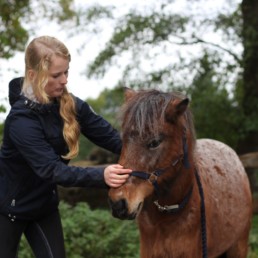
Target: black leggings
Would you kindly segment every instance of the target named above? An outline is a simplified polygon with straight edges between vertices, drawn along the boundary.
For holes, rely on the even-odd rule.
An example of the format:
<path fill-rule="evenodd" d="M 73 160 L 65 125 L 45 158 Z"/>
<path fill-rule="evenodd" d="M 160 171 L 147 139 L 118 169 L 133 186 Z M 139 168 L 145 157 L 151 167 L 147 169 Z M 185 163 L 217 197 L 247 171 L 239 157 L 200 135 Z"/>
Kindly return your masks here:
<path fill-rule="evenodd" d="M 13 222 L 8 218 L 0 214 L 0 258 L 18 258 L 18 252 L 19 244 L 22 234 L 24 234 L 30 245 L 34 253 L 36 258 L 65 258 L 64 240 L 61 222 L 59 213 L 58 211 L 50 215 L 39 220 L 31 221 L 17 221 L 19 220 Z"/>

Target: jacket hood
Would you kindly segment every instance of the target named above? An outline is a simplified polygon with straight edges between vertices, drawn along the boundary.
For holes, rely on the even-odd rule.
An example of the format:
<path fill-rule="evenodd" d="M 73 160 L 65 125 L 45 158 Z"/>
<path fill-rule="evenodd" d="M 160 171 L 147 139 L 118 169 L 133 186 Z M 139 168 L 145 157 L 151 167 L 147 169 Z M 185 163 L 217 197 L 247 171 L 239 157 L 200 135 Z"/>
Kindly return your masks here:
<path fill-rule="evenodd" d="M 24 77 L 20 77 L 14 79 L 9 82 L 9 102 L 11 106 L 15 106 L 13 105 L 19 100 L 23 101 L 22 102 L 26 107 L 39 113 L 44 113 L 51 112 L 55 110 L 59 110 L 59 102 L 56 98 L 53 102 L 47 104 L 43 104 L 35 102 L 24 96 L 21 93 Z"/>
<path fill-rule="evenodd" d="M 9 82 L 9 102 L 12 107 L 14 103 L 18 100 L 20 96 L 23 83 L 23 77 L 19 77 L 14 79 Z"/>

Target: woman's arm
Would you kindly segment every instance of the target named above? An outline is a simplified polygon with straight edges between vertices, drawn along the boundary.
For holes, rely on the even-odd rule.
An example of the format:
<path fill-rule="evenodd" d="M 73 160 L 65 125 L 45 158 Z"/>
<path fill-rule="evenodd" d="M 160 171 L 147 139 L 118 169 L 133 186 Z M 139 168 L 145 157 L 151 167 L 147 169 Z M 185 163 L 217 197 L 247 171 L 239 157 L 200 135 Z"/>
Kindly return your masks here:
<path fill-rule="evenodd" d="M 8 127 L 9 137 L 17 150 L 21 155 L 33 171 L 36 174 L 41 178 L 46 181 L 68 187 L 74 186 L 87 187 L 105 187 L 108 185 L 112 187 L 116 187 L 125 182 L 126 179 L 130 170 L 126 170 L 116 166 L 112 165 L 106 168 L 94 167 L 89 167 L 85 168 L 73 166 L 69 166 L 63 163 L 59 155 L 57 155 L 52 147 L 45 139 L 44 133 L 38 120 L 31 117 L 24 116 L 20 114 L 21 115 L 16 115 L 11 118 L 6 125 Z"/>
<path fill-rule="evenodd" d="M 110 123 L 100 116 L 96 114 L 88 104 L 80 99 L 76 97 L 76 102 L 78 113 L 78 119 L 81 129 L 82 134 L 95 144 L 112 152 L 117 154 L 121 154 L 122 142 L 118 131 L 112 127 Z"/>

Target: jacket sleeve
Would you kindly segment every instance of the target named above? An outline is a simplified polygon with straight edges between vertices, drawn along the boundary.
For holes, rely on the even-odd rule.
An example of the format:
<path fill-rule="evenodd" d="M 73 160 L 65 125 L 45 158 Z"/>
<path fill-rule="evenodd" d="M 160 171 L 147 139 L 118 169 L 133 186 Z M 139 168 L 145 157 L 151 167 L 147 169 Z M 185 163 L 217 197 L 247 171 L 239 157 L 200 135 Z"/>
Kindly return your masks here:
<path fill-rule="evenodd" d="M 121 154 L 122 143 L 119 132 L 115 129 L 103 118 L 95 113 L 91 107 L 85 102 L 78 98 L 76 98 L 77 111 L 77 115 L 78 119 L 81 129 L 82 134 L 95 144 L 112 152 L 117 154 Z"/>
<path fill-rule="evenodd" d="M 34 172 L 36 174 L 41 178 L 51 183 L 55 183 L 67 187 L 77 186 L 84 187 L 97 187 L 106 188 L 107 186 L 104 180 L 104 168 L 91 167 L 85 168 L 65 165 L 60 157 L 55 152 L 49 143 L 45 139 L 41 126 L 38 120 L 31 117 L 19 115 L 16 115 L 10 119 L 7 125 L 9 128 L 9 136 L 16 149 L 22 156 L 22 157 Z"/>

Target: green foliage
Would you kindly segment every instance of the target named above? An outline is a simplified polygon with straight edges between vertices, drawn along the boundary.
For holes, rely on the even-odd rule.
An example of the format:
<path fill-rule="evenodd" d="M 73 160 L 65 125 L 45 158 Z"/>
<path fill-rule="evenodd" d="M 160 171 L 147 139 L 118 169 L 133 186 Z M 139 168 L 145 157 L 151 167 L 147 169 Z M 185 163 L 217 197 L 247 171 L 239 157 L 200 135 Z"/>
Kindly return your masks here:
<path fill-rule="evenodd" d="M 24 16 L 24 14 L 29 12 L 29 0 L 19 1 L 21 0 L 16 0 L 11 3 L 6 0 L 0 0 L 0 11 L 1 9 L 0 16 L 0 58 L 4 58 L 8 59 L 14 55 L 15 51 L 19 50 L 24 51 L 24 46 L 27 41 L 28 37 L 28 33 L 21 23 L 21 19 L 20 18 Z"/>
<path fill-rule="evenodd" d="M 70 208 L 64 204 L 61 208 L 61 213 L 66 212 L 66 216 L 63 219 L 65 241 L 67 250 L 67 256 L 72 258 L 81 257 L 97 258 L 108 257 L 112 258 L 119 257 L 137 257 L 137 250 L 134 246 L 138 243 L 135 240 L 136 233 L 131 230 L 134 225 L 127 221 L 122 222 L 114 219 L 108 211 L 91 211 L 86 204 L 80 204 L 75 207 L 77 208 Z M 72 219 L 73 215 L 75 219 Z"/>
<path fill-rule="evenodd" d="M 49 2 L 50 1 L 15 0 L 11 1 L 5 0 L 0 0 L 0 58 L 8 59 L 14 55 L 16 51 L 24 51 L 27 42 L 30 35 L 34 33 L 34 30 L 37 30 L 37 25 L 41 20 L 46 19 L 52 20 L 55 19 L 59 22 L 63 22 L 67 20 L 71 19 L 76 16 L 75 12 L 72 10 L 72 6 L 73 0 L 61 0 Z M 23 24 L 30 24 L 33 25 L 29 28 Z"/>
<path fill-rule="evenodd" d="M 72 258 L 122 258 L 139 258 L 139 233 L 135 223 L 132 221 L 121 221 L 113 218 L 108 210 L 90 210 L 87 204 L 83 203 L 79 203 L 74 208 L 61 201 L 60 208 L 64 233 L 67 257 Z M 258 258 L 258 215 L 254 215 L 252 223 L 252 227 L 249 239 L 250 247 L 248 258 Z M 21 243 L 19 253 L 19 258 L 32 258 L 34 257 L 26 241 L 23 236 Z"/>
<path fill-rule="evenodd" d="M 118 118 L 119 110 L 123 102 L 123 91 L 122 87 L 117 87 L 111 90 L 106 89 L 99 94 L 98 98 L 94 99 L 91 98 L 87 99 L 87 103 L 91 106 L 96 113 L 100 115 L 109 122 L 112 126 L 118 130 L 119 130 L 120 126 Z M 83 160 L 88 159 L 91 153 L 96 150 L 97 147 L 91 142 L 83 136 L 81 136 L 80 139 L 80 151 L 78 156 L 75 160 Z"/>
<path fill-rule="evenodd" d="M 36 256 L 34 256 L 32 251 L 27 241 L 26 240 L 24 235 L 23 235 L 20 243 L 19 252 L 19 258 L 33 258 Z"/>
<path fill-rule="evenodd" d="M 0 145 L 1 145 L 3 137 L 4 125 L 5 124 L 0 124 Z"/>
<path fill-rule="evenodd" d="M 239 4 L 236 9 L 236 10 L 231 13 L 224 14 L 222 13 L 218 14 L 217 18 L 214 20 L 215 26 L 215 31 L 217 32 L 221 30 L 223 31 L 223 36 L 227 38 L 224 39 L 227 40 L 233 41 L 236 43 L 240 41 L 241 41 L 242 35 L 242 31 L 243 21 L 242 16 L 241 7 Z"/>
<path fill-rule="evenodd" d="M 75 11 L 75 18 L 67 24 L 68 24 L 68 28 L 72 28 L 73 29 L 68 32 L 70 36 L 75 36 L 80 35 L 80 37 L 83 35 L 87 37 L 92 38 L 92 36 L 94 36 L 98 37 L 98 33 L 99 33 L 104 30 L 103 29 L 103 22 L 107 23 L 114 18 L 113 15 L 113 8 L 110 6 L 103 6 L 99 4 L 96 4 L 92 5 L 81 5 L 79 9 Z M 82 42 L 82 46 L 81 47 L 80 52 L 83 50 L 86 45 Z M 83 6 L 87 6 L 86 8 L 82 8 Z"/>
<path fill-rule="evenodd" d="M 113 17 L 111 9 L 108 7 L 104 7 L 98 4 L 95 5 L 90 7 L 86 10 L 86 12 L 82 15 L 84 19 L 85 17 L 86 19 L 86 21 L 89 22 L 94 22 L 98 19 L 106 18 L 111 18 Z"/>
<path fill-rule="evenodd" d="M 212 138 L 226 143 L 235 148 L 237 145 L 238 141 L 243 134 L 241 124 L 243 118 L 243 114 L 239 106 L 229 95 L 228 91 L 221 84 L 221 75 L 216 73 L 212 65 L 212 61 L 210 60 L 210 56 L 205 53 L 200 61 L 200 66 L 196 76 L 191 87 L 186 89 L 186 90 L 192 99 L 191 108 L 194 115 L 195 126 L 198 138 Z"/>
<path fill-rule="evenodd" d="M 79 146 L 80 148 L 78 156 L 73 161 L 83 160 L 87 160 L 92 150 L 95 146 L 95 145 L 82 135 L 81 134 L 79 141 Z"/>
<path fill-rule="evenodd" d="M 110 90 L 106 89 L 100 93 L 100 95 L 95 99 L 87 99 L 87 101 L 92 107 L 97 114 L 99 114 L 112 124 L 115 127 L 119 127 L 117 119 L 119 111 L 120 108 L 124 100 L 123 93 L 124 92 L 122 87 L 115 87 L 114 89 Z"/>
<path fill-rule="evenodd" d="M 234 41 L 234 45 L 240 45 L 242 18 L 239 6 L 235 4 L 235 8 L 228 8 L 227 12 L 222 12 L 212 18 L 204 13 L 199 14 L 194 14 L 194 7 L 206 9 L 205 7 L 197 4 L 191 9 L 193 3 L 189 3 L 189 8 L 187 12 L 180 12 L 174 11 L 177 7 L 176 1 L 165 0 L 149 4 L 144 11 L 134 8 L 130 9 L 127 13 L 115 21 L 115 27 L 112 35 L 102 51 L 98 54 L 93 62 L 88 66 L 88 75 L 99 77 L 104 76 L 112 66 L 117 66 L 126 54 L 127 64 L 122 68 L 121 79 L 128 85 L 132 86 L 136 84 L 142 88 L 150 85 L 153 87 L 156 81 L 156 87 L 164 86 L 166 90 L 177 81 L 187 81 L 184 77 L 183 70 L 187 70 L 186 77 L 192 76 L 195 72 L 192 66 L 191 60 L 198 59 L 200 49 L 208 49 L 211 55 L 220 55 L 222 62 L 213 64 L 216 69 L 221 68 L 221 64 L 226 65 L 231 74 L 238 72 L 235 66 L 239 67 L 239 63 L 242 55 L 230 48 L 228 43 Z M 209 32 L 213 30 L 218 33 L 223 32 L 226 47 L 204 39 Z M 229 59 L 225 57 L 225 53 L 235 59 L 233 62 Z M 191 86 L 191 81 L 187 78 L 188 86 Z M 152 67 L 149 69 L 145 69 L 145 64 Z M 175 76 L 177 72 L 183 76 Z M 191 50 L 188 46 L 192 46 Z M 142 83 L 138 83 L 141 79 Z M 194 1 L 197 3 L 201 1 Z"/>
<path fill-rule="evenodd" d="M 250 250 L 248 258 L 258 258 L 258 215 L 255 215 L 253 218 L 252 222 L 252 226 L 250 235 L 249 240 Z"/>
<path fill-rule="evenodd" d="M 57 16 L 60 22 L 72 19 L 73 18 L 76 16 L 76 12 L 73 9 L 71 5 L 73 2 L 73 0 L 59 0 L 59 4 L 61 8 L 60 9 L 56 14 L 55 12 L 56 18 Z"/>
<path fill-rule="evenodd" d="M 6 108 L 1 104 L 0 105 L 0 113 L 3 112 L 3 113 L 6 112 Z"/>
<path fill-rule="evenodd" d="M 62 219 L 67 257 L 72 258 L 120 258 L 120 257 L 127 258 L 139 258 L 139 248 L 138 231 L 134 222 L 132 221 L 121 221 L 113 218 L 108 210 L 90 210 L 87 204 L 83 203 L 79 203 L 74 208 L 63 202 L 60 203 L 60 210 Z M 31 258 L 33 257 L 28 249 L 28 245 L 24 238 L 21 244 L 20 258 Z"/>
<path fill-rule="evenodd" d="M 140 52 L 141 50 L 140 46 L 149 44 L 156 45 L 163 41 L 167 41 L 171 34 L 183 32 L 188 19 L 187 17 L 182 17 L 177 14 L 173 14 L 162 13 L 154 11 L 148 15 L 143 15 L 134 10 L 134 12 L 129 13 L 117 21 L 117 25 L 112 36 L 110 40 L 103 51 L 101 51 L 92 63 L 88 68 L 88 76 L 102 76 L 106 71 L 107 66 L 109 66 L 112 61 L 112 58 L 121 54 L 121 53 L 130 49 L 139 49 L 134 51 Z"/>
<path fill-rule="evenodd" d="M 147 88 L 159 88 L 165 90 L 181 89 L 189 94 L 192 100 L 192 108 L 194 113 L 198 136 L 203 137 L 215 138 L 229 144 L 234 148 L 239 147 L 239 140 L 244 140 L 249 132 L 254 132 L 258 125 L 256 117 L 258 106 L 255 95 L 247 87 L 247 83 L 243 79 L 243 68 L 246 68 L 241 55 L 241 49 L 256 46 L 255 42 L 246 45 L 242 45 L 244 21 L 248 26 L 248 21 L 244 20 L 241 5 L 235 1 L 233 7 L 229 5 L 215 15 L 210 16 L 200 12 L 193 11 L 197 7 L 206 8 L 200 5 L 202 1 L 194 1 L 193 9 L 189 8 L 188 13 L 173 12 L 174 1 L 165 0 L 158 3 L 150 4 L 145 12 L 136 9 L 132 9 L 117 20 L 113 34 L 103 50 L 99 53 L 88 69 L 88 75 L 97 77 L 104 76 L 112 66 L 116 66 L 125 54 L 130 59 L 122 70 L 120 80 L 130 87 L 138 89 Z M 205 36 L 212 31 L 221 37 L 221 43 L 217 44 Z M 242 99 L 246 94 L 250 96 L 244 104 Z M 204 55 L 209 67 L 203 67 Z M 257 81 L 253 80 L 252 89 L 256 89 Z M 183 51 L 192 45 L 186 56 Z M 256 71 L 250 73 L 255 80 Z M 151 68 L 145 70 L 145 64 Z M 171 56 L 170 63 L 166 58 Z M 252 69 L 258 66 L 253 64 Z M 205 70 L 200 73 L 200 69 Z"/>

